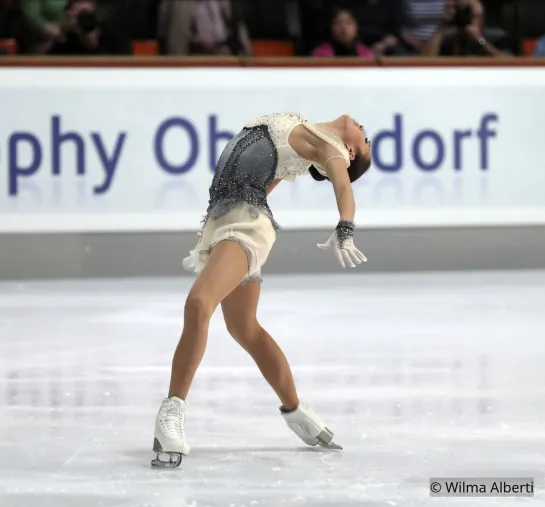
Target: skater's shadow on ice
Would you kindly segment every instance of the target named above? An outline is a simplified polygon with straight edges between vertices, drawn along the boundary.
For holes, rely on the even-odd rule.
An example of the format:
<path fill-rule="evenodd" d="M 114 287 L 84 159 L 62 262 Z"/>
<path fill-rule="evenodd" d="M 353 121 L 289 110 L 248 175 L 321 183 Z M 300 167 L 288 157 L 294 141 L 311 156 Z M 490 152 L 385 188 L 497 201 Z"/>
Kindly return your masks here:
<path fill-rule="evenodd" d="M 191 452 L 192 455 L 206 455 L 227 454 L 225 453 L 234 454 L 241 453 L 241 454 L 264 453 L 277 453 L 281 452 L 286 453 L 326 453 L 331 451 L 322 447 L 276 447 L 272 446 L 268 447 L 244 446 L 239 447 L 220 446 L 216 447 L 201 447 L 203 448 L 196 447 Z"/>
<path fill-rule="evenodd" d="M 339 452 L 321 447 L 276 447 L 272 446 L 268 447 L 262 446 L 218 446 L 216 447 L 198 447 L 192 448 L 190 455 L 186 459 L 197 459 L 204 456 L 221 459 L 227 456 L 240 455 L 247 455 L 247 456 L 263 454 L 270 455 L 278 455 L 278 453 L 295 454 L 302 454 L 300 453 L 310 454 L 314 453 L 318 455 L 331 454 L 335 454 Z M 149 450 L 134 450 L 121 453 L 127 458 L 148 461 L 153 453 Z"/>

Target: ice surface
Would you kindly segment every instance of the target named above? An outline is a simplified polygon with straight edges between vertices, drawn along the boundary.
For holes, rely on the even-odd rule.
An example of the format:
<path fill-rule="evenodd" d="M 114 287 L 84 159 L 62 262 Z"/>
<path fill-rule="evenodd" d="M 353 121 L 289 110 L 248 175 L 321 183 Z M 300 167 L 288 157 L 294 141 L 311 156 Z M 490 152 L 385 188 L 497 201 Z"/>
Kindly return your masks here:
<path fill-rule="evenodd" d="M 180 332 L 183 303 L 189 280 L 82 281 L 0 285 L 0 507 L 159 507 L 406 506 L 411 505 L 502 506 L 545 505 L 545 273 L 391 275 L 302 278 L 266 278 L 259 311 L 262 324 L 278 340 L 292 363 L 301 397 L 327 420 L 343 453 L 304 448 L 278 415 L 279 403 L 247 355 L 227 335 L 219 312 L 214 316 L 207 353 L 190 395 L 187 431 L 193 451 L 177 471 L 151 470 L 154 417 L 167 387 L 171 357 Z M 476 477 L 536 477 L 535 499 L 428 499 L 429 476 Z"/>

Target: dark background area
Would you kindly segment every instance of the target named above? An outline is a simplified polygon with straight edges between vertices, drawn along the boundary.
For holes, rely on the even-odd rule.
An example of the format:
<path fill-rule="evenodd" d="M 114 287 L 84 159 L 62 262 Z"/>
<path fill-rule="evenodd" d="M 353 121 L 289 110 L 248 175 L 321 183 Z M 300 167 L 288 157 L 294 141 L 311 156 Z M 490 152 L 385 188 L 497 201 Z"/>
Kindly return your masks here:
<path fill-rule="evenodd" d="M 256 56 L 308 56 L 316 46 L 331 39 L 330 31 L 333 11 L 338 7 L 351 9 L 359 28 L 358 37 L 363 44 L 369 45 L 386 30 L 400 31 L 411 22 L 411 8 L 409 4 L 418 0 L 224 0 L 223 4 L 228 4 L 230 15 L 224 18 L 228 51 L 236 53 L 246 46 L 238 28 L 243 27 L 249 39 L 250 53 Z M 131 53 L 139 55 L 174 54 L 196 54 L 194 44 L 177 51 L 169 50 L 168 29 L 181 33 L 186 29 L 194 32 L 194 21 L 183 18 L 190 15 L 196 4 L 212 3 L 212 0 L 97 0 L 93 2 L 100 25 L 103 44 L 95 51 L 105 54 L 122 54 Z M 482 0 L 485 27 L 482 35 L 493 44 L 500 40 L 501 47 L 515 55 L 531 55 L 537 39 L 545 34 L 545 0 Z M 63 24 L 60 14 L 64 0 L 0 0 L 0 51 L 5 54 L 33 54 L 48 53 L 47 49 L 37 49 L 36 39 L 44 36 L 29 17 L 29 11 L 44 12 L 43 17 L 53 26 Z M 420 52 L 400 42 L 401 54 L 417 56 Z M 161 19 L 161 11 L 174 8 L 165 21 Z M 437 4 L 436 0 L 428 0 L 429 4 Z M 402 33 L 394 33 L 396 37 L 402 38 Z M 180 5 L 185 3 L 185 10 Z"/>

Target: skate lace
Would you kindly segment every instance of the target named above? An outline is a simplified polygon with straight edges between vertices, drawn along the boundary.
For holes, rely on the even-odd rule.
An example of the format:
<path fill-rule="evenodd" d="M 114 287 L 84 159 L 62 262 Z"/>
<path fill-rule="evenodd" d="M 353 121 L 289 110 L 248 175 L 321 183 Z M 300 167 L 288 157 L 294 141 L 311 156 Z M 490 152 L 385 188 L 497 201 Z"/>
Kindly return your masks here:
<path fill-rule="evenodd" d="M 180 404 L 170 400 L 165 402 L 164 411 L 164 416 L 161 421 L 161 425 L 166 436 L 170 438 L 184 438 L 184 431 L 183 427 L 185 420 L 185 413 L 181 409 Z"/>

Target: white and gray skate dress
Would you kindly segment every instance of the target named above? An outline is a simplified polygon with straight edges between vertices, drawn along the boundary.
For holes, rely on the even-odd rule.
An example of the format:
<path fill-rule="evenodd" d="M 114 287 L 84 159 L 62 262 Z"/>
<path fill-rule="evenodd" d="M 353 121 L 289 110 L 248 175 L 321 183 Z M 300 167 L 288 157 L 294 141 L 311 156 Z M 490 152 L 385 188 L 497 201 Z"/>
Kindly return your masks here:
<path fill-rule="evenodd" d="M 248 273 L 243 283 L 250 281 L 259 282 L 261 270 L 276 239 L 276 233 L 280 228 L 268 204 L 266 192 L 274 180 L 292 181 L 298 176 L 307 174 L 311 164 L 320 172 L 325 174 L 317 162 L 302 159 L 289 144 L 289 136 L 295 127 L 301 124 L 339 151 L 348 168 L 350 161 L 348 151 L 340 139 L 327 130 L 310 123 L 301 114 L 281 113 L 264 116 L 251 121 L 227 144 L 220 157 L 209 192 L 209 205 L 203 221 L 202 235 L 196 247 L 184 261 L 184 268 L 196 274 L 203 269 L 213 248 L 222 240 L 231 240 L 240 244 L 248 258 Z"/>

